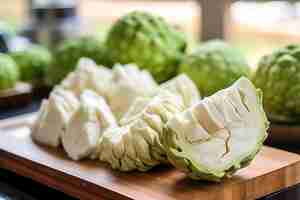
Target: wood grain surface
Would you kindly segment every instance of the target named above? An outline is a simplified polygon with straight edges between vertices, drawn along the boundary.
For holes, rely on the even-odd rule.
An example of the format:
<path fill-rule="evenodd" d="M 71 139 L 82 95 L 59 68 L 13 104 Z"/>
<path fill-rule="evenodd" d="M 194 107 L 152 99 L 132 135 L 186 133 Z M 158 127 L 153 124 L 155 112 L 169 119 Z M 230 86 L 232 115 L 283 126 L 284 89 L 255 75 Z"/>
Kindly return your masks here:
<path fill-rule="evenodd" d="M 148 200 L 168 200 L 183 199 L 228 200 L 255 199 L 300 182 L 300 156 L 280 150 L 265 146 L 249 167 L 239 171 L 232 179 L 227 180 L 222 183 L 212 183 L 201 181 L 193 181 L 189 179 L 182 173 L 171 167 L 165 166 L 160 166 L 155 168 L 147 173 L 136 172 L 126 173 L 111 170 L 106 164 L 95 161 L 90 161 L 74 162 L 68 159 L 62 149 L 52 149 L 39 146 L 31 141 L 29 125 L 35 117 L 32 115 L 29 115 L 10 120 L 4 120 L 0 122 L 0 167 L 13 171 L 20 175 L 29 177 L 43 184 L 57 189 L 80 199 L 112 199 L 121 200 L 125 199 Z"/>

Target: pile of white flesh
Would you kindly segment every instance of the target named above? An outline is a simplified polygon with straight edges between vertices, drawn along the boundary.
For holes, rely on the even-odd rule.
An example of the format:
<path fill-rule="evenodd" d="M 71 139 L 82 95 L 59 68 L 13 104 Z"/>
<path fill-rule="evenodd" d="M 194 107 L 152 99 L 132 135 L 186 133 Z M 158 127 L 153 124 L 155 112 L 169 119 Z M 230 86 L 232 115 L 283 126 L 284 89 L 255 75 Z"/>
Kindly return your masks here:
<path fill-rule="evenodd" d="M 196 86 L 186 75 L 182 74 L 159 86 L 147 71 L 138 69 L 136 65 L 117 65 L 112 69 L 98 66 L 91 60 L 85 58 L 80 60 L 77 69 L 68 75 L 62 83 L 53 90 L 48 100 L 43 101 L 38 117 L 32 128 L 32 138 L 39 143 L 55 147 L 61 144 L 69 157 L 74 160 L 78 160 L 86 158 L 95 159 L 109 163 L 114 170 L 129 171 L 135 170 L 146 171 L 159 164 L 170 161 L 176 167 L 188 173 L 192 178 L 212 180 L 216 181 L 228 176 L 251 161 L 259 150 L 266 136 L 267 121 L 262 108 L 260 95 L 248 79 L 243 78 L 239 80 L 230 87 L 202 100 Z"/>
<path fill-rule="evenodd" d="M 185 75 L 181 75 L 167 82 L 159 87 L 150 74 L 150 73 L 144 70 L 140 70 L 134 65 L 116 65 L 112 70 L 101 66 L 97 66 L 92 60 L 83 57 L 79 62 L 77 68 L 66 77 L 52 92 L 49 99 L 43 102 L 37 119 L 32 129 L 32 138 L 39 143 L 51 146 L 57 147 L 61 144 L 68 155 L 71 159 L 76 160 L 87 158 L 98 159 L 111 163 L 114 167 L 125 171 L 137 169 L 144 171 L 158 164 L 162 161 L 166 161 L 166 156 L 159 139 L 159 135 L 162 131 L 164 125 L 173 114 L 182 111 L 193 103 L 201 99 L 194 83 Z M 110 153 L 125 146 L 129 148 L 124 155 L 124 159 L 122 153 Z M 117 165 L 113 160 L 119 159 L 119 163 L 129 163 L 128 165 Z M 127 160 L 135 158 L 135 164 L 130 164 Z M 118 141 L 117 147 L 111 148 L 116 141 Z M 134 155 L 138 151 L 139 156 Z M 131 148 L 135 150 L 128 150 Z"/>
<path fill-rule="evenodd" d="M 72 91 L 78 98 L 84 90 L 89 89 L 94 91 L 99 95 L 105 97 L 106 99 L 110 90 L 112 77 L 113 75 L 111 70 L 105 67 L 99 66 L 97 66 L 95 62 L 93 60 L 86 58 L 81 58 L 78 63 L 76 70 L 68 74 L 66 78 L 61 82 L 60 87 L 64 88 L 64 89 Z"/>
<path fill-rule="evenodd" d="M 200 98 L 200 94 L 194 82 L 185 74 L 181 74 L 176 77 L 160 85 L 158 92 L 161 90 L 167 90 L 175 94 L 179 95 L 182 99 L 186 107 L 189 107 L 199 102 Z"/>

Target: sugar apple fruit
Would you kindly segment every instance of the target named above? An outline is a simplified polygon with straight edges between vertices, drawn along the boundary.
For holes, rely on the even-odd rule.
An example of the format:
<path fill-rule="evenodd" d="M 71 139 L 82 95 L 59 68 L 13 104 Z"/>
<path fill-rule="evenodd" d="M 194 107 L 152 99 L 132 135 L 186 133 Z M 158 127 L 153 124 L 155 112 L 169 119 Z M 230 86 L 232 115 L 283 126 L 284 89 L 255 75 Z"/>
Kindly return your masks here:
<path fill-rule="evenodd" d="M 54 52 L 54 56 L 55 60 L 49 69 L 48 74 L 47 82 L 49 85 L 53 85 L 57 84 L 70 72 L 74 70 L 80 58 L 85 57 L 90 58 L 95 61 L 98 65 L 102 65 L 106 66 L 107 64 L 106 55 L 106 51 L 103 43 L 103 39 L 98 37 L 90 36 L 84 36 L 79 38 L 67 40 L 62 42 Z"/>
<path fill-rule="evenodd" d="M 186 41 L 183 35 L 177 31 L 163 20 L 161 17 L 138 11 L 134 11 L 120 18 L 111 28 L 108 34 L 106 42 L 110 58 L 113 63 L 122 63 L 120 64 L 134 63 L 143 69 L 147 69 L 154 77 L 156 81 L 160 82 L 165 81 L 176 75 L 178 66 L 180 59 L 186 48 Z"/>
<path fill-rule="evenodd" d="M 213 181 L 219 181 L 224 178 L 229 177 L 236 171 L 246 166 L 250 163 L 261 148 L 263 143 L 267 136 L 267 132 L 268 122 L 262 106 L 262 94 L 260 90 L 257 90 L 249 80 L 245 78 L 241 78 L 230 87 L 220 91 L 209 97 L 205 98 L 197 104 L 193 106 L 181 113 L 176 115 L 168 121 L 160 138 L 169 159 L 174 166 L 186 173 L 193 179 L 201 179 Z"/>
<path fill-rule="evenodd" d="M 17 64 L 19 68 L 21 77 L 20 76 L 21 80 L 32 83 L 36 86 L 43 85 L 46 74 L 47 71 L 52 61 L 52 56 L 50 52 L 47 48 L 38 45 L 34 45 L 21 51 L 17 51 L 10 54 L 14 60 Z"/>
<path fill-rule="evenodd" d="M 218 40 L 214 40 L 202 44 L 197 48 L 189 54 L 184 57 L 179 69 L 179 73 L 185 73 L 195 82 L 203 96 L 207 96 L 211 95 L 217 91 L 225 88 L 231 85 L 235 81 L 242 76 L 249 76 L 250 69 L 243 55 L 236 49 L 232 47 L 226 43 Z"/>
<path fill-rule="evenodd" d="M 293 123 L 300 121 L 300 51 L 300 45 L 288 45 L 287 47 L 281 48 L 266 56 L 262 57 L 258 65 L 257 71 L 255 73 L 253 77 L 253 81 L 255 85 L 263 91 L 264 95 L 264 107 L 268 116 L 271 120 L 276 122 Z"/>
<path fill-rule="evenodd" d="M 2 90 L 12 88 L 14 87 L 16 83 L 19 79 L 19 71 L 17 66 L 13 59 L 9 56 L 5 54 L 0 53 L 0 90 Z"/>

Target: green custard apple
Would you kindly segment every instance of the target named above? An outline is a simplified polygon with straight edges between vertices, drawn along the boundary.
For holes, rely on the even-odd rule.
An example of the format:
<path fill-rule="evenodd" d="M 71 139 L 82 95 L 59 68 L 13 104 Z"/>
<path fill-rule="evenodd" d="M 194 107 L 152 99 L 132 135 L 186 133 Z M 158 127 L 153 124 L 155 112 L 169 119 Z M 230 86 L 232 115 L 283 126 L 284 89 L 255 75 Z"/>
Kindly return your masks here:
<path fill-rule="evenodd" d="M 300 121 L 300 45 L 289 45 L 285 47 L 276 50 L 272 53 L 261 58 L 256 72 L 253 77 L 253 81 L 255 85 L 263 91 L 264 95 L 264 107 L 266 111 L 268 116 L 272 121 L 281 122 L 290 122 L 294 123 Z"/>
<path fill-rule="evenodd" d="M 222 41 L 218 40 L 213 40 L 202 44 L 197 48 L 189 54 L 184 57 L 179 69 L 179 73 L 186 73 L 197 85 L 200 92 L 203 96 L 209 96 L 217 91 L 225 88 L 231 85 L 231 84 L 242 76 L 249 76 L 250 70 L 245 58 L 241 52 L 228 44 Z"/>
<path fill-rule="evenodd" d="M 261 91 L 256 89 L 252 83 L 245 77 L 241 78 L 228 88 L 220 91 L 209 97 L 207 97 L 182 113 L 176 115 L 168 121 L 161 137 L 161 140 L 170 162 L 177 168 L 184 172 L 193 179 L 209 180 L 218 182 L 225 178 L 230 177 L 238 170 L 249 165 L 261 148 L 263 143 L 267 136 L 268 121 L 262 106 L 262 95 Z"/>
<path fill-rule="evenodd" d="M 19 73 L 18 68 L 16 64 L 13 59 L 9 56 L 5 54 L 0 53 L 0 90 L 4 90 L 6 89 L 13 88 L 18 80 L 19 80 Z"/>
<path fill-rule="evenodd" d="M 49 85 L 54 85 L 59 83 L 67 74 L 75 69 L 80 58 L 84 57 L 89 58 L 95 61 L 97 65 L 102 65 L 106 66 L 109 65 L 107 60 L 106 51 L 103 43 L 103 39 L 95 36 L 84 36 L 79 38 L 67 40 L 62 42 L 54 52 L 54 61 L 50 68 L 49 68 L 47 81 Z"/>
<path fill-rule="evenodd" d="M 20 77 L 22 81 L 30 82 L 31 83 L 36 86 L 39 86 L 44 84 L 44 80 L 48 69 L 52 61 L 52 55 L 50 51 L 46 48 L 38 45 L 34 45 L 22 51 L 18 51 L 11 53 L 11 55 L 14 60 L 17 64 L 20 72 Z"/>
<path fill-rule="evenodd" d="M 156 81 L 161 82 L 165 81 L 176 75 L 180 60 L 186 48 L 186 41 L 184 36 L 164 21 L 161 17 L 144 12 L 134 11 L 120 18 L 111 28 L 108 34 L 106 42 L 110 58 L 113 63 L 119 63 L 124 64 L 133 63 L 137 64 L 140 68 L 148 70 L 154 77 Z"/>

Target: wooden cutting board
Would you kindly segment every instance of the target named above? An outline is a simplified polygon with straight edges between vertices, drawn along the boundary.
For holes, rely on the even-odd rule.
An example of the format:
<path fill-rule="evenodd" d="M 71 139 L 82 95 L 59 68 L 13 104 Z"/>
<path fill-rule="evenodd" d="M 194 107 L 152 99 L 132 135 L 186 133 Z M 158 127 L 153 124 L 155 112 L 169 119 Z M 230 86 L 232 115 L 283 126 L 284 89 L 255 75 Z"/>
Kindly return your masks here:
<path fill-rule="evenodd" d="M 28 115 L 20 118 L 5 120 L 0 122 L 0 167 L 13 171 L 23 176 L 29 177 L 43 184 L 57 189 L 75 197 L 82 199 L 107 199 L 126 200 L 131 199 L 142 200 L 169 200 L 182 199 L 197 200 L 201 199 L 210 200 L 228 200 L 255 199 L 279 190 L 296 184 L 300 182 L 300 156 L 295 154 L 268 147 L 264 147 L 249 167 L 239 171 L 232 179 L 227 180 L 222 183 L 211 183 L 203 181 L 193 181 L 189 179 L 182 173 L 171 167 L 161 166 L 155 168 L 146 173 L 137 172 L 125 173 L 111 170 L 106 164 L 95 161 L 90 161 L 74 162 L 68 159 L 62 150 L 51 149 L 37 145 L 31 141 L 29 125 L 35 117 L 32 115 Z"/>

